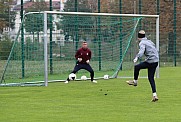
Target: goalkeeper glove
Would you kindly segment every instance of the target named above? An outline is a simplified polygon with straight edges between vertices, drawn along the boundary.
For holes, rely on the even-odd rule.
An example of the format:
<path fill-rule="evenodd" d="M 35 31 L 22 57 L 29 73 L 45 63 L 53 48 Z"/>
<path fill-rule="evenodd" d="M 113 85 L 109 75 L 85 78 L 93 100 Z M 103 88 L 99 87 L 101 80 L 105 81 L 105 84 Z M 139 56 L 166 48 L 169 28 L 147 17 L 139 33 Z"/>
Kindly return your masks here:
<path fill-rule="evenodd" d="M 78 58 L 78 61 L 81 62 L 82 60 L 82 58 Z"/>
<path fill-rule="evenodd" d="M 87 60 L 86 63 L 89 64 L 89 60 Z"/>

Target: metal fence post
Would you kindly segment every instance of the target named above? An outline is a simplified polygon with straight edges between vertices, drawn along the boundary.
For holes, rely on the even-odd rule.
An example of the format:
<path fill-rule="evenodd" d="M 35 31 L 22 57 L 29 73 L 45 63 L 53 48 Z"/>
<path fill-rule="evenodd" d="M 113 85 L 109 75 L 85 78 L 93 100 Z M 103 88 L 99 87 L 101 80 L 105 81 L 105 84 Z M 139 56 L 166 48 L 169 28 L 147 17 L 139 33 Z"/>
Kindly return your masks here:
<path fill-rule="evenodd" d="M 177 56 L 176 58 L 177 52 L 176 53 L 177 48 L 176 50 L 177 40 L 177 29 L 176 31 L 177 26 L 176 28 L 177 24 L 176 25 L 177 19 L 176 21 L 177 17 L 176 14 L 177 16 L 177 9 L 176 11 L 177 7 L 176 4 L 176 0 L 174 0 L 174 14 L 173 12 L 174 16 L 174 19 L 173 17 L 174 21 L 174 28 L 173 26 L 174 30 L 174 66 L 176 66 L 177 61 L 176 63 L 177 58 L 176 60 Z"/>
<path fill-rule="evenodd" d="M 22 53 L 21 51 L 22 63 L 22 77 L 23 79 L 25 75 L 24 68 L 24 27 L 22 23 L 21 30 L 21 44 L 22 50 L 21 48 Z M 21 22 L 23 22 L 23 0 L 21 0 Z"/>
<path fill-rule="evenodd" d="M 52 47 L 53 49 L 52 45 L 53 47 L 52 42 L 53 44 L 52 39 L 52 32 L 53 28 L 52 21 L 52 16 L 50 13 L 50 74 L 53 74 L 53 59 L 52 59 L 53 57 L 52 54 L 53 56 Z M 50 0 L 50 11 L 53 11 L 52 4 L 52 0 Z"/>

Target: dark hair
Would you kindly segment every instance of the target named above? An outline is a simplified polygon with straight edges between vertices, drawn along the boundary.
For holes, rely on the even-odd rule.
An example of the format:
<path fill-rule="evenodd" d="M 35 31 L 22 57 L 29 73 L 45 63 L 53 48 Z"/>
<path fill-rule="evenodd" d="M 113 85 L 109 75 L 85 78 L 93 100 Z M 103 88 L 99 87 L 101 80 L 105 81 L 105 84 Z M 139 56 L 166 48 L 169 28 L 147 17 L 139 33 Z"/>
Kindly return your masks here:
<path fill-rule="evenodd" d="M 81 42 L 84 43 L 88 43 L 85 41 Z"/>
<path fill-rule="evenodd" d="M 144 38 L 145 36 L 145 34 L 138 33 L 138 38 Z"/>

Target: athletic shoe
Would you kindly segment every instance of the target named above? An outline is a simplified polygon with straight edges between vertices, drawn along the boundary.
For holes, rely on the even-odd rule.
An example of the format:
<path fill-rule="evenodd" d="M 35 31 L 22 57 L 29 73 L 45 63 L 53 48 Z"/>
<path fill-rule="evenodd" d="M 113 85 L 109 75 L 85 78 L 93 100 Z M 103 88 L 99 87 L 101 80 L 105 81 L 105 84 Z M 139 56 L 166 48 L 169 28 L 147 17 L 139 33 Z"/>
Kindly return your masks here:
<path fill-rule="evenodd" d="M 158 101 L 158 97 L 157 96 L 153 96 L 152 101 L 153 102 L 154 102 Z"/>
<path fill-rule="evenodd" d="M 93 83 L 97 83 L 97 81 L 95 80 L 92 81 Z"/>
<path fill-rule="evenodd" d="M 128 81 L 125 82 L 130 85 L 137 86 L 137 83 L 132 80 Z"/>
<path fill-rule="evenodd" d="M 66 84 L 70 82 L 68 81 L 63 82 L 66 83 Z"/>

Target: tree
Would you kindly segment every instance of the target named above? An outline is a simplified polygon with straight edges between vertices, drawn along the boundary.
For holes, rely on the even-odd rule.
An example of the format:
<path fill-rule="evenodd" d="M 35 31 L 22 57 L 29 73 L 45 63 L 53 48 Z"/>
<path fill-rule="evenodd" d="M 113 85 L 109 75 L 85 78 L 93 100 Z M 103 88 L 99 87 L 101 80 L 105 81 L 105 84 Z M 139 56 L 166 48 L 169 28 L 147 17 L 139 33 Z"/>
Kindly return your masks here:
<path fill-rule="evenodd" d="M 26 32 L 29 32 L 33 34 L 34 36 L 34 33 L 37 33 L 38 40 L 39 42 L 39 32 L 43 31 L 44 23 L 43 14 L 29 14 L 25 16 L 24 25 L 24 29 L 25 27 Z M 40 2 L 33 2 L 32 6 L 25 10 L 27 12 L 25 13 L 32 12 L 36 12 L 45 11 L 49 10 L 48 5 L 47 6 L 46 2 L 42 1 Z"/>
<path fill-rule="evenodd" d="M 1 1 L 0 2 L 0 34 L 4 33 L 3 32 L 3 29 L 8 27 L 9 28 L 14 29 L 15 25 L 15 21 L 16 13 L 17 12 L 11 11 L 11 5 L 10 7 L 12 0 L 3 0 Z"/>
<path fill-rule="evenodd" d="M 111 0 L 113 1 L 107 0 L 101 0 L 101 12 L 106 13 L 119 13 L 119 4 L 120 0 Z"/>
<path fill-rule="evenodd" d="M 119 4 L 120 0 L 100 0 L 100 6 L 101 8 L 100 9 L 101 13 L 119 13 Z M 88 0 L 89 2 L 89 6 L 91 6 L 92 12 L 96 12 L 94 13 L 98 12 L 98 0 Z"/>
<path fill-rule="evenodd" d="M 102 37 L 103 35 L 103 40 L 107 42 L 111 42 L 115 39 L 119 37 L 115 37 L 116 33 L 120 33 L 119 32 L 120 29 L 118 28 L 120 20 L 120 18 L 118 17 L 107 16 L 103 16 L 101 17 L 100 18 L 100 30 Z M 120 13 L 119 7 L 120 3 L 119 5 L 120 0 L 100 0 L 100 12 L 103 13 Z M 96 4 L 96 1 L 94 0 L 89 0 L 91 4 L 92 8 L 94 8 L 94 12 L 98 12 L 98 1 Z M 96 22 L 97 24 L 98 26 L 98 22 Z M 97 4 L 97 6 L 95 5 Z"/>
<path fill-rule="evenodd" d="M 12 43 L 10 39 L 7 35 L 4 35 L 1 40 L 0 43 L 0 60 L 7 60 L 10 52 L 11 51 Z"/>
<path fill-rule="evenodd" d="M 61 21 L 57 22 L 57 29 L 60 29 L 64 31 L 64 33 L 66 33 L 70 36 L 74 37 L 75 35 L 75 33 L 77 33 L 83 37 L 81 38 L 86 38 L 86 37 L 91 30 L 92 30 L 94 26 L 94 22 L 93 20 L 94 18 L 90 16 L 87 17 L 83 16 L 79 16 L 73 15 L 75 16 L 70 15 L 72 16 L 67 15 L 63 15 L 60 17 L 59 15 L 59 20 Z M 78 12 L 90 12 L 92 11 L 90 7 L 90 5 L 89 5 L 87 0 L 80 0 L 77 4 L 77 8 L 76 8 Z M 67 12 L 74 12 L 75 10 L 75 3 L 71 0 L 67 0 L 64 7 L 64 11 Z M 78 29 L 78 33 L 77 31 Z"/>

